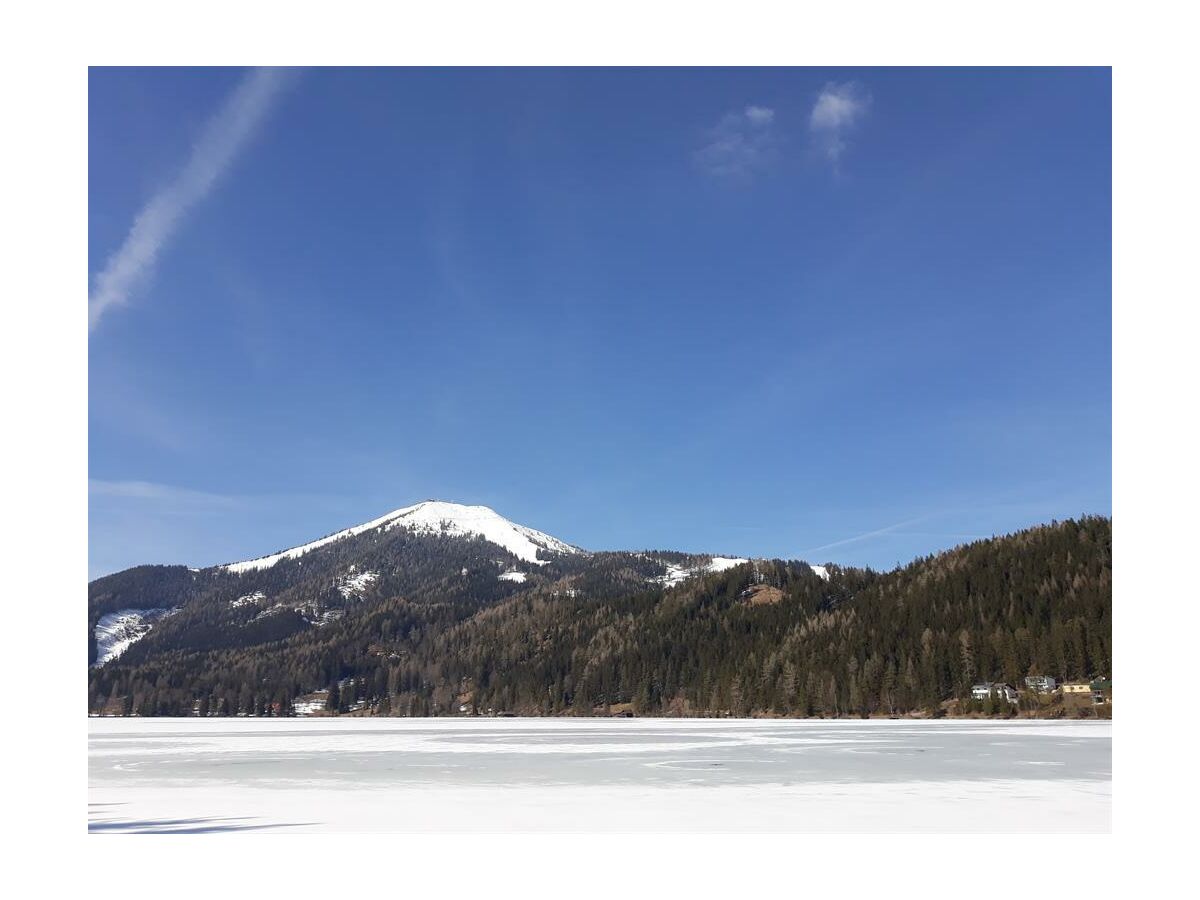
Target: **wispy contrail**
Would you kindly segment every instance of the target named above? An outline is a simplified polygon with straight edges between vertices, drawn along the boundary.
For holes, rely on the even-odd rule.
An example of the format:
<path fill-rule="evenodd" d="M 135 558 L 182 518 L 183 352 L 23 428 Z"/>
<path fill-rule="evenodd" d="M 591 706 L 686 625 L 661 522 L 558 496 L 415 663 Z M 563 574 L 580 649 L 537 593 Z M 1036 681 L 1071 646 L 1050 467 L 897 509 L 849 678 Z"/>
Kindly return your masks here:
<path fill-rule="evenodd" d="M 909 525 L 928 520 L 932 516 L 927 515 L 901 522 L 838 541 L 801 551 L 802 555 L 809 554 L 844 545 L 849 544 L 890 533 Z"/>
<path fill-rule="evenodd" d="M 149 277 L 159 253 L 188 211 L 205 197 L 250 138 L 289 76 L 285 69 L 263 68 L 250 71 L 205 128 L 184 167 L 172 181 L 156 193 L 139 212 L 123 243 L 96 277 L 89 299 L 89 329 L 93 329 L 106 310 L 127 303 L 132 292 Z"/>

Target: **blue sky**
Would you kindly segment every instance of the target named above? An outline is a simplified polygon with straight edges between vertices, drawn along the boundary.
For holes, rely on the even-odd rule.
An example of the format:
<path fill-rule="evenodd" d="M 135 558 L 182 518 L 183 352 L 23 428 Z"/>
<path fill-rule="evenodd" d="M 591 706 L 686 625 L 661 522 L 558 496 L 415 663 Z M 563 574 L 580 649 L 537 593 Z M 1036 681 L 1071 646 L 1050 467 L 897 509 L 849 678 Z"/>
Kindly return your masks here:
<path fill-rule="evenodd" d="M 89 79 L 89 568 L 92 576 L 144 562 L 218 563 L 273 552 L 429 497 L 479 504 L 589 549 L 666 548 L 890 567 L 926 553 L 1055 518 L 1111 512 L 1111 90 L 1108 70 L 795 69 L 789 70 L 92 70 Z"/>

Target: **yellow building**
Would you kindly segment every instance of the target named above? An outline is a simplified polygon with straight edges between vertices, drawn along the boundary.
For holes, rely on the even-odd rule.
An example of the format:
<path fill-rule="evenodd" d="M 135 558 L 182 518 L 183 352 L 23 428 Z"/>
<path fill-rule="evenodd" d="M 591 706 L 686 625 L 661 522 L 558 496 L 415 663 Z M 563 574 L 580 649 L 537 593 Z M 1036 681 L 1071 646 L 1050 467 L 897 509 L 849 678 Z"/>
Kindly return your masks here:
<path fill-rule="evenodd" d="M 1066 682 L 1061 685 L 1061 689 L 1064 694 L 1081 694 L 1090 693 L 1092 689 L 1090 682 Z"/>

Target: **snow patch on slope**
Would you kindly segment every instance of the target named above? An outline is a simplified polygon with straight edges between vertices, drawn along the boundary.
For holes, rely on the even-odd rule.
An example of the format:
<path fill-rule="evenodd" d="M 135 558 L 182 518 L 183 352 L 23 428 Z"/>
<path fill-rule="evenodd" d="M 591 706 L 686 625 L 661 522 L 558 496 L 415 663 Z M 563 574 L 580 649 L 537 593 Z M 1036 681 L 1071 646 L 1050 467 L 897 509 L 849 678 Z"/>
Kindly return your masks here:
<path fill-rule="evenodd" d="M 543 566 L 547 561 L 536 558 L 539 549 L 554 553 L 580 553 L 579 549 L 546 534 L 511 522 L 486 506 L 470 506 L 431 500 L 397 510 L 365 523 L 348 528 L 312 542 L 267 556 L 221 566 L 224 571 L 236 573 L 266 569 L 285 559 L 293 559 L 337 541 L 376 529 L 388 530 L 398 527 L 420 534 L 439 533 L 458 536 L 476 536 L 502 547 L 524 561 Z"/>
<path fill-rule="evenodd" d="M 693 571 L 678 565 L 668 563 L 666 573 L 654 580 L 666 586 L 671 587 L 677 585 L 693 575 Z"/>
<path fill-rule="evenodd" d="M 378 573 L 369 571 L 356 574 L 352 574 L 343 579 L 338 586 L 338 590 L 345 599 L 361 596 L 368 586 L 378 579 Z"/>
<path fill-rule="evenodd" d="M 830 580 L 830 574 L 825 566 L 815 565 L 810 565 L 810 569 L 819 577 L 826 581 Z"/>
<path fill-rule="evenodd" d="M 94 633 L 97 645 L 97 656 L 93 666 L 98 668 L 121 655 L 134 643 L 146 635 L 155 623 L 177 611 L 177 608 L 124 609 L 101 616 L 97 623 Z"/>
<path fill-rule="evenodd" d="M 256 592 L 240 596 L 229 603 L 232 608 L 239 608 L 246 605 L 255 604 L 265 599 L 265 594 L 261 591 L 254 591 Z"/>
<path fill-rule="evenodd" d="M 519 583 L 523 583 L 526 581 L 527 577 L 526 573 L 518 571 L 510 571 L 502 573 L 498 577 L 499 580 L 508 581 Z"/>
<path fill-rule="evenodd" d="M 736 566 L 749 562 L 749 559 L 741 558 L 711 557 L 710 561 L 704 565 L 692 568 L 688 568 L 672 563 L 666 563 L 667 572 L 663 575 L 651 580 L 669 587 L 673 587 L 694 576 L 725 571 Z"/>

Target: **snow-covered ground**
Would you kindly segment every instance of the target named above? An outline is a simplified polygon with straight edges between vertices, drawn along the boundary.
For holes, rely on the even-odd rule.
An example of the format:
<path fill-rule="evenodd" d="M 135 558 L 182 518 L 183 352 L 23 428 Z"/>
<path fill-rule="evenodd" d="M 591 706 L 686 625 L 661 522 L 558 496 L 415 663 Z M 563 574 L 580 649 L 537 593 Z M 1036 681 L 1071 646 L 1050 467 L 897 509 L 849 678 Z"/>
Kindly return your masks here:
<path fill-rule="evenodd" d="M 710 562 L 694 568 L 688 568 L 672 563 L 666 563 L 666 573 L 653 580 L 668 587 L 673 587 L 692 577 L 700 574 L 721 572 L 750 561 L 744 558 L 711 557 Z"/>
<path fill-rule="evenodd" d="M 97 656 L 93 666 L 99 667 L 118 657 L 134 643 L 146 635 L 157 621 L 177 611 L 177 608 L 162 608 L 136 609 L 130 608 L 100 616 L 94 631 L 97 647 Z"/>
<path fill-rule="evenodd" d="M 667 587 L 673 587 L 697 575 L 722 572 L 751 561 L 745 558 L 711 557 L 710 562 L 699 567 L 689 568 L 674 563 L 666 563 L 666 573 L 652 580 Z M 816 565 L 810 565 L 810 569 L 818 576 L 824 580 L 828 581 L 830 577 L 827 567 Z"/>
<path fill-rule="evenodd" d="M 705 567 L 705 571 L 710 572 L 721 572 L 748 562 L 746 558 L 736 558 L 712 557 L 710 563 Z"/>
<path fill-rule="evenodd" d="M 410 831 L 563 830 L 1047 832 L 1106 832 L 1111 830 L 1111 724 L 1103 722 L 860 721 L 529 719 L 93 719 L 89 720 L 89 830 L 95 832 L 164 831 Z"/>
<path fill-rule="evenodd" d="M 353 571 L 338 584 L 338 589 L 344 599 L 359 598 L 367 588 L 378 579 L 378 573 L 369 571 L 355 574 Z"/>

